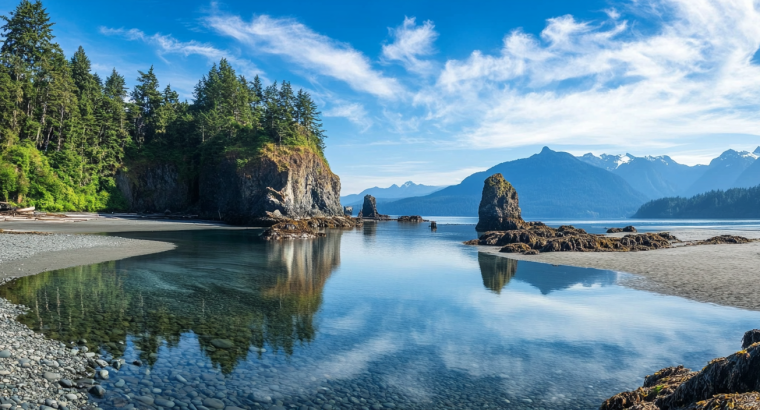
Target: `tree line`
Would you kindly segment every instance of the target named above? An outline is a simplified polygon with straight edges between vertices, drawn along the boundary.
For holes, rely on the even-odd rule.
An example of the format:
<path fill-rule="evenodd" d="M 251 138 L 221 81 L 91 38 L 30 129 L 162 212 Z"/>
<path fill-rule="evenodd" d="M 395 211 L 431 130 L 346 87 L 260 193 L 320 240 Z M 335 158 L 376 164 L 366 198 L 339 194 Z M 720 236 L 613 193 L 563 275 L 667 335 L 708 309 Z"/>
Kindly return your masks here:
<path fill-rule="evenodd" d="M 250 154 L 269 144 L 307 147 L 323 157 L 325 136 L 319 110 L 309 94 L 302 90 L 295 91 L 287 81 L 264 86 L 257 75 L 251 81 L 238 74 L 225 58 L 214 65 L 195 87 L 192 102 L 181 101 L 178 93 L 168 84 L 162 88 L 152 66 L 147 71 L 139 71 L 134 89 L 128 90 L 124 76 L 114 69 L 105 80 L 92 71 L 92 63 L 81 46 L 69 59 L 54 40 L 53 23 L 40 1 L 22 0 L 9 16 L 2 16 L 4 40 L 0 49 L 0 201 L 20 203 L 50 210 L 89 210 L 116 209 L 124 205 L 115 187 L 115 174 L 126 162 L 160 158 L 173 160 L 196 172 L 204 161 L 228 150 L 241 149 Z"/>
<path fill-rule="evenodd" d="M 726 219 L 749 218 L 760 218 L 760 186 L 749 188 L 736 188 L 725 190 L 716 190 L 697 195 L 690 198 L 678 197 L 670 197 L 654 200 L 642 205 L 634 216 L 636 218 L 646 218 L 661 219 L 674 218 L 678 219 L 691 218 L 719 218 Z"/>

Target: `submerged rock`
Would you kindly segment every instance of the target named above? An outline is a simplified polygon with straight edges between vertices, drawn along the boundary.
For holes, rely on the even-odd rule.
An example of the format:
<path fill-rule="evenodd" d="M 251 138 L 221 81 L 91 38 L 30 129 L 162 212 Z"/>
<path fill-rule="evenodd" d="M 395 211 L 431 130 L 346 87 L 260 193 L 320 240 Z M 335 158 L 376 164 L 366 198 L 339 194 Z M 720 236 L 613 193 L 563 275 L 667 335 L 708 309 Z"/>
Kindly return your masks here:
<path fill-rule="evenodd" d="M 642 387 L 634 391 L 620 393 L 607 400 L 601 405 L 600 410 L 613 410 L 642 409 L 667 410 L 686 409 L 690 410 L 713 409 L 760 409 L 760 343 L 752 343 L 742 350 L 727 357 L 713 360 L 699 372 L 693 372 L 681 366 L 662 369 L 653 375 L 646 376 Z M 743 346 L 754 340 L 760 331 L 754 330 L 746 333 L 743 342 Z"/>
<path fill-rule="evenodd" d="M 484 186 L 481 200 L 478 212 L 479 216 L 479 220 L 475 230 L 480 232 L 487 231 L 512 230 L 522 228 L 526 225 L 521 216 L 521 212 L 517 193 L 513 186 L 505 180 L 501 173 L 497 173 L 488 178 L 484 182 Z"/>

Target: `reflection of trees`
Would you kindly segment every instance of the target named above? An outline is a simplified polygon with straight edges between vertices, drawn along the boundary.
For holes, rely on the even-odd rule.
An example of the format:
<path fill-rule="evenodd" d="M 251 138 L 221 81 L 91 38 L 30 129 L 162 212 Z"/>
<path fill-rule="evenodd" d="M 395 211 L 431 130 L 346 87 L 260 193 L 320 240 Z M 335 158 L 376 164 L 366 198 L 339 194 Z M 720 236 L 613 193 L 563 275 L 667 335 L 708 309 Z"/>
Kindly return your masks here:
<path fill-rule="evenodd" d="M 145 267 L 138 264 L 127 269 L 118 269 L 119 263 L 112 262 L 68 269 L 22 278 L 0 289 L 0 296 L 27 306 L 32 310 L 18 319 L 33 329 L 66 343 L 86 338 L 89 349 L 103 348 L 116 356 L 123 355 L 128 333 L 143 361 L 152 364 L 161 345 L 177 346 L 181 334 L 191 331 L 196 334 L 204 352 L 225 371 L 230 372 L 239 360 L 245 359 L 251 347 L 281 350 L 291 355 L 296 344 L 313 341 L 316 333 L 314 317 L 321 305 L 323 288 L 332 271 L 339 265 L 341 233 L 337 231 L 315 240 L 259 244 L 252 250 L 261 253 L 260 264 L 251 267 L 251 272 L 235 271 L 229 280 L 235 284 L 213 286 L 195 283 L 192 276 L 203 278 L 214 274 L 206 271 L 188 272 L 179 268 L 176 275 L 161 273 L 164 289 L 153 287 L 146 279 L 159 274 L 151 272 L 145 274 Z M 232 341 L 233 348 L 218 348 L 212 343 L 216 338 Z M 224 262 L 211 260 L 219 266 Z"/>
<path fill-rule="evenodd" d="M 478 255 L 478 260 L 483 280 L 484 286 L 499 295 L 503 288 L 515 274 L 517 270 L 517 261 L 512 259 L 492 255 L 480 252 Z"/>

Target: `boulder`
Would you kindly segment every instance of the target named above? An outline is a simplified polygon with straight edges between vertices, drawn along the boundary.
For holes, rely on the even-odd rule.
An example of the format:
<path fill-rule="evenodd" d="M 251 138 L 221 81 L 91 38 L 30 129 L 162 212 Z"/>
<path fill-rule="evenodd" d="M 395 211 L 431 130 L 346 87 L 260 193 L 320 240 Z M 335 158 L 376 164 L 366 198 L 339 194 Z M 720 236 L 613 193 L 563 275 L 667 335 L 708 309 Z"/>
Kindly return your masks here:
<path fill-rule="evenodd" d="M 745 333 L 742 340 L 742 348 L 745 349 L 755 343 L 760 342 L 760 329 L 754 329 L 746 332 Z"/>
<path fill-rule="evenodd" d="M 645 377 L 643 386 L 633 391 L 620 393 L 607 400 L 601 405 L 600 410 L 631 410 L 638 409 L 667 410 L 686 409 L 690 410 L 725 409 L 760 409 L 760 343 L 752 343 L 760 332 L 754 329 L 746 333 L 743 342 L 745 349 L 724 358 L 712 360 L 700 372 L 693 372 L 681 366 L 665 368 L 652 375 Z"/>
<path fill-rule="evenodd" d="M 521 216 L 521 212 L 517 193 L 513 186 L 498 172 L 484 181 L 484 186 L 481 200 L 478 212 L 479 220 L 475 230 L 482 232 L 485 231 L 502 231 L 520 229 L 527 225 Z"/>
<path fill-rule="evenodd" d="M 702 241 L 698 241 L 698 244 L 704 245 L 707 244 L 740 244 L 752 242 L 753 241 L 749 239 L 744 237 L 739 236 L 727 235 L 716 236 Z"/>
<path fill-rule="evenodd" d="M 351 206 L 344 206 L 343 208 L 345 217 L 346 216 L 350 216 L 349 217 L 353 215 L 353 207 Z"/>

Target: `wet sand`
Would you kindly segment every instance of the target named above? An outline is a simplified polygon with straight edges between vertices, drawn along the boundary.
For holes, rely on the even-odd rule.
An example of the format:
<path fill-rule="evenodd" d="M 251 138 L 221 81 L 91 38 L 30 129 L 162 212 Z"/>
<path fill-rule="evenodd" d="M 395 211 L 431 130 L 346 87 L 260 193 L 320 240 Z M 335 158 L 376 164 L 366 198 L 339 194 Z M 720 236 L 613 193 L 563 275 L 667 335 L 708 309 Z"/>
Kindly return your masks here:
<path fill-rule="evenodd" d="M 622 278 L 620 284 L 637 289 L 678 296 L 698 301 L 760 311 L 760 241 L 746 244 L 711 245 L 688 246 L 642 252 L 565 252 L 547 253 L 531 256 L 516 254 L 499 253 L 499 247 L 479 246 L 481 251 L 512 259 L 551 264 L 602 269 L 635 274 Z M 682 240 L 697 240 L 725 234 L 739 235 L 755 239 L 760 237 L 760 231 L 696 229 L 669 231 Z"/>
<path fill-rule="evenodd" d="M 93 235 L 92 243 L 63 250 L 47 250 L 44 241 L 36 247 L 32 255 L 28 255 L 20 259 L 10 260 L 3 258 L 3 252 L 0 248 L 0 278 L 18 277 L 32 275 L 46 271 L 123 259 L 136 256 L 167 251 L 175 248 L 175 244 L 155 241 L 126 239 L 99 235 Z M 79 222 L 35 221 L 8 221 L 0 222 L 0 229 L 8 231 L 25 231 L 48 232 L 58 234 L 88 234 L 130 232 L 172 231 L 222 229 L 260 229 L 252 228 L 236 227 L 217 222 L 198 220 L 156 220 L 116 217 L 106 215 L 89 221 Z M 22 247 L 25 235 L 6 235 L 12 245 L 16 241 Z"/>

